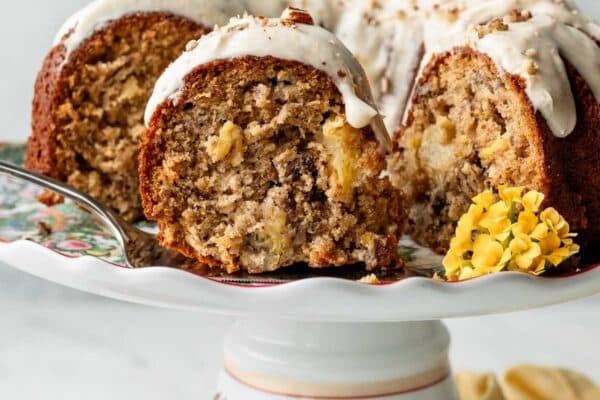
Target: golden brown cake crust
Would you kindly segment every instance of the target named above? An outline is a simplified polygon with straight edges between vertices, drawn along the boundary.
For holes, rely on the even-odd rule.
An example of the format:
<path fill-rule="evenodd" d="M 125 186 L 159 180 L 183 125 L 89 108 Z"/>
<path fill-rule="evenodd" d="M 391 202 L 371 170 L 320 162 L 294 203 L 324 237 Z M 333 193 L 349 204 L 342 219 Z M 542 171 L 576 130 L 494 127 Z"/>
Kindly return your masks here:
<path fill-rule="evenodd" d="M 28 141 L 26 153 L 26 167 L 31 170 L 54 178 L 61 179 L 60 172 L 56 169 L 55 152 L 56 143 L 55 136 L 55 129 L 52 116 L 59 103 L 58 92 L 58 83 L 66 53 L 66 47 L 59 45 L 52 49 L 45 59 L 41 70 L 38 75 L 35 83 L 32 113 L 32 133 Z"/>
<path fill-rule="evenodd" d="M 546 195 L 545 206 L 553 206 L 561 212 L 570 223 L 573 231 L 580 233 L 579 243 L 598 243 L 600 239 L 598 227 L 600 223 L 600 173 L 600 156 L 597 149 L 600 145 L 600 115 L 599 106 L 587 84 L 573 67 L 569 66 L 568 71 L 577 104 L 578 122 L 574 131 L 564 140 L 553 135 L 544 118 L 534 110 L 525 92 L 524 83 L 520 77 L 500 73 L 494 62 L 486 56 L 470 48 L 458 48 L 446 53 L 438 55 L 428 64 L 416 86 L 412 107 L 409 112 L 405 126 L 397 131 L 394 138 L 394 153 L 389 164 L 395 185 L 402 189 L 408 178 L 409 224 L 409 232 L 419 242 L 442 252 L 446 251 L 459 216 L 466 211 L 470 203 L 470 198 L 486 187 L 503 184 L 527 186 L 541 191 Z M 439 95 L 436 91 L 440 88 L 440 71 L 472 71 L 474 65 L 480 70 L 467 75 L 478 83 L 490 81 L 489 76 L 495 76 L 494 96 L 505 89 L 514 103 L 505 106 L 520 128 L 520 142 L 525 143 L 515 152 L 522 151 L 522 156 L 509 160 L 506 152 L 516 149 L 513 142 L 508 148 L 494 152 L 495 160 L 507 159 L 507 163 L 497 162 L 496 167 L 511 172 L 503 175 L 496 173 L 501 179 L 490 178 L 489 165 L 480 159 L 483 149 L 477 148 L 473 163 L 478 170 L 476 183 L 462 188 L 463 198 L 455 203 L 450 213 L 444 196 L 440 196 L 440 204 L 436 204 L 435 196 L 436 186 L 432 183 L 430 174 L 420 167 L 415 167 L 409 143 L 416 139 L 410 128 L 418 119 L 414 110 Z M 476 110 L 478 106 L 468 105 L 467 109 Z M 486 130 L 478 125 L 474 125 L 481 131 Z M 476 99 L 477 94 L 471 93 L 472 98 Z M 422 132 L 417 135 L 422 141 Z M 463 114 L 462 118 L 470 118 Z"/>
<path fill-rule="evenodd" d="M 385 167 L 385 158 L 370 128 L 360 129 L 359 176 L 355 182 L 352 200 L 344 205 L 325 174 L 331 173 L 324 157 L 323 147 L 308 129 L 314 126 L 319 133 L 330 114 L 343 113 L 343 102 L 337 89 L 327 74 L 300 63 L 272 58 L 248 56 L 240 59 L 215 61 L 198 67 L 186 77 L 184 89 L 178 96 L 178 102 L 166 101 L 157 108 L 143 139 L 140 157 L 140 188 L 146 217 L 159 223 L 162 244 L 204 264 L 234 272 L 241 269 L 254 273 L 269 271 L 300 261 L 314 267 L 340 266 L 364 262 L 368 269 L 400 266 L 397 250 L 398 227 L 404 220 L 399 193 L 392 188 L 388 180 L 378 178 Z M 238 126 L 244 139 L 243 155 L 239 164 L 235 161 L 238 154 L 214 161 L 208 150 L 221 126 Z M 280 245 L 264 248 L 263 227 L 278 219 L 285 221 L 276 234 L 282 237 Z M 254 134 L 262 137 L 255 142 L 248 139 Z M 224 251 L 216 248 L 226 242 Z M 275 248 L 280 249 L 274 260 Z M 224 183 L 233 186 L 222 189 Z"/>
<path fill-rule="evenodd" d="M 56 45 L 46 57 L 36 80 L 32 112 L 32 129 L 26 152 L 26 167 L 31 170 L 69 183 L 78 189 L 90 194 L 119 212 L 126 220 L 136 220 L 143 216 L 137 188 L 137 144 L 135 138 L 136 133 L 127 132 L 128 127 L 143 127 L 143 112 L 145 104 L 151 93 L 153 82 L 167 65 L 181 52 L 189 40 L 197 38 L 209 30 L 188 19 L 161 12 L 144 12 L 123 17 L 98 30 L 70 54 L 69 59 L 65 62 L 67 50 L 63 44 Z M 102 114 L 106 109 L 119 107 L 110 87 L 103 87 L 101 82 L 96 82 L 97 88 L 85 80 L 102 68 L 106 68 L 105 81 L 113 84 L 113 91 L 120 91 L 125 97 L 127 90 L 134 91 L 139 89 L 132 82 L 138 82 L 142 94 L 135 93 L 135 99 L 122 100 L 124 113 L 134 114 L 129 122 L 124 122 L 122 117 Z M 142 49 L 151 57 L 169 57 L 142 71 L 135 63 L 135 55 L 126 47 L 125 40 L 130 40 L 131 48 Z M 110 164 L 111 141 L 120 141 L 122 147 L 114 146 L 115 160 L 122 156 L 119 167 L 104 167 Z M 153 40 L 176 41 L 167 52 L 158 46 L 153 55 Z M 66 124 L 74 121 L 78 124 L 69 134 L 65 128 Z M 113 131 L 97 132 L 108 126 L 114 126 Z M 105 140 L 108 144 L 100 150 L 93 148 L 101 145 Z M 122 60 L 124 65 L 109 68 Z M 173 35 L 177 36 L 170 39 L 159 35 Z M 124 78 L 120 83 L 118 73 L 123 74 Z M 86 120 L 95 121 L 86 127 Z M 90 131 L 87 138 L 85 133 L 86 129 Z"/>
<path fill-rule="evenodd" d="M 580 196 L 587 220 L 587 225 L 582 227 L 581 232 L 583 241 L 595 245 L 600 244 L 600 106 L 588 84 L 576 70 L 573 66 L 567 63 L 567 70 L 572 88 L 575 94 L 575 99 L 577 110 L 577 124 L 574 132 L 564 140 L 554 138 L 554 145 L 557 153 L 562 153 L 562 162 L 566 168 L 567 181 L 571 188 L 574 195 Z M 546 135 L 551 134 L 546 126 Z M 565 192 L 562 196 L 568 196 Z"/>

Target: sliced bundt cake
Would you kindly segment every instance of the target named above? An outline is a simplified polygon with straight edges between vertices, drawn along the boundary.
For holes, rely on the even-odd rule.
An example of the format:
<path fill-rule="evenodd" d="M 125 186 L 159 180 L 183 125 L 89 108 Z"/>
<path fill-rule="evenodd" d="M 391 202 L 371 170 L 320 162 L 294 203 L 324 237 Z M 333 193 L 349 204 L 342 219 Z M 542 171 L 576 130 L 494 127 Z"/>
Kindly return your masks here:
<path fill-rule="evenodd" d="M 440 250 L 446 250 L 459 217 L 468 210 L 471 197 L 488 188 L 503 185 L 522 186 L 543 192 L 547 206 L 553 206 L 567 218 L 573 230 L 579 232 L 582 244 L 600 240 L 600 87 L 600 28 L 560 2 L 545 1 L 521 2 L 507 1 L 474 2 L 464 7 L 456 6 L 455 2 L 433 8 L 425 32 L 427 52 L 406 118 L 405 126 L 395 134 L 393 156 L 390 162 L 390 172 L 395 184 L 405 192 L 409 203 L 410 233 L 420 242 Z M 511 11 L 515 4 L 528 6 Z"/>
<path fill-rule="evenodd" d="M 30 169 L 67 182 L 76 188 L 93 196 L 118 212 L 129 221 L 143 216 L 138 193 L 137 160 L 139 140 L 144 130 L 143 113 L 156 79 L 163 71 L 184 49 L 187 42 L 204 34 L 216 23 L 225 23 L 231 14 L 243 12 L 242 2 L 200 0 L 180 1 L 150 0 L 97 0 L 69 19 L 58 34 L 55 46 L 47 57 L 37 79 L 32 116 L 32 134 L 28 145 L 26 166 Z"/>
<path fill-rule="evenodd" d="M 270 271 L 299 262 L 314 268 L 364 263 L 368 269 L 397 266 L 398 228 L 402 221 L 400 198 L 387 178 L 381 176 L 385 168 L 385 150 L 389 148 L 389 140 L 381 118 L 373 106 L 364 71 L 345 47 L 329 32 L 312 24 L 310 15 L 290 8 L 281 19 L 249 17 L 237 19 L 201 39 L 168 68 L 157 84 L 146 113 L 149 128 L 144 135 L 140 158 L 140 184 L 144 209 L 148 218 L 159 223 L 160 239 L 163 244 L 203 263 L 229 271 L 246 270 L 252 273 Z"/>

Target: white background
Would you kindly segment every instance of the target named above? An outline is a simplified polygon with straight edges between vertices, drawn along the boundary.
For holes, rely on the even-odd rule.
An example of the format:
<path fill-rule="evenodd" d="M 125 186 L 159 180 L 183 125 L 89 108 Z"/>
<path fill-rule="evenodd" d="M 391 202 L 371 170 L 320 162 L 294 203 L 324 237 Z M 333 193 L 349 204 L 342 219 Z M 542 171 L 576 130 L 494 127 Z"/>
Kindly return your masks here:
<path fill-rule="evenodd" d="M 22 400 L 139 399 L 210 399 L 219 366 L 221 339 L 231 321 L 224 317 L 161 310 L 115 302 L 80 293 L 50 284 L 0 265 L 0 399 Z M 579 368 L 600 383 L 600 298 L 550 308 L 508 315 L 449 321 L 454 341 L 452 356 L 455 369 L 500 370 L 518 362 L 535 362 Z M 31 92 L 35 75 L 56 31 L 67 16 L 88 1 L 84 0 L 19 0 L 3 2 L 0 38 L 0 141 L 24 141 L 28 133 Z M 600 3 L 596 0 L 579 0 L 585 10 L 600 17 Z"/>

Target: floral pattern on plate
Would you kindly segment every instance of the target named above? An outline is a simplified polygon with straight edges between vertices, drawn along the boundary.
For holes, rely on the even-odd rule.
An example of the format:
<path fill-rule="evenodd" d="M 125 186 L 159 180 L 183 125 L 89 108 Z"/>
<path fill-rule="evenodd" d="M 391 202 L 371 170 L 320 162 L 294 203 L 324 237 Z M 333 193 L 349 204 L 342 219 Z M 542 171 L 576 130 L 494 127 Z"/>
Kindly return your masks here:
<path fill-rule="evenodd" d="M 99 257 L 113 264 L 124 265 L 123 256 L 115 239 L 98 225 L 91 216 L 70 202 L 49 208 L 40 203 L 35 199 L 41 190 L 34 186 L 5 176 L 0 176 L 0 241 L 9 242 L 22 239 L 30 240 L 69 257 L 90 256 Z M 24 145 L 0 145 L 0 159 L 17 164 L 23 164 Z"/>

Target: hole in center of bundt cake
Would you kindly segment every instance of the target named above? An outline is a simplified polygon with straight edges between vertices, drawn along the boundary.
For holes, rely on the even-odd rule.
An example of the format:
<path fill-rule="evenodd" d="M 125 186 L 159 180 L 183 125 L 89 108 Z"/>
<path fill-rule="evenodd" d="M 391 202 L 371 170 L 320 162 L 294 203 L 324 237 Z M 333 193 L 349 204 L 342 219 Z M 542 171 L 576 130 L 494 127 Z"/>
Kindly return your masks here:
<path fill-rule="evenodd" d="M 269 271 L 298 262 L 306 262 L 316 268 L 365 262 L 369 267 L 389 266 L 395 258 L 394 225 L 399 211 L 398 198 L 392 191 L 389 182 L 378 178 L 385 163 L 371 129 L 357 130 L 346 123 L 341 96 L 327 76 L 302 64 L 267 58 L 248 57 L 240 60 L 220 61 L 200 67 L 187 78 L 181 105 L 163 107 L 155 132 L 151 133 L 144 157 L 150 165 L 141 167 L 147 172 L 151 170 L 151 216 L 161 222 L 163 242 L 209 264 L 225 266 L 230 272 L 240 269 L 256 272 Z"/>

